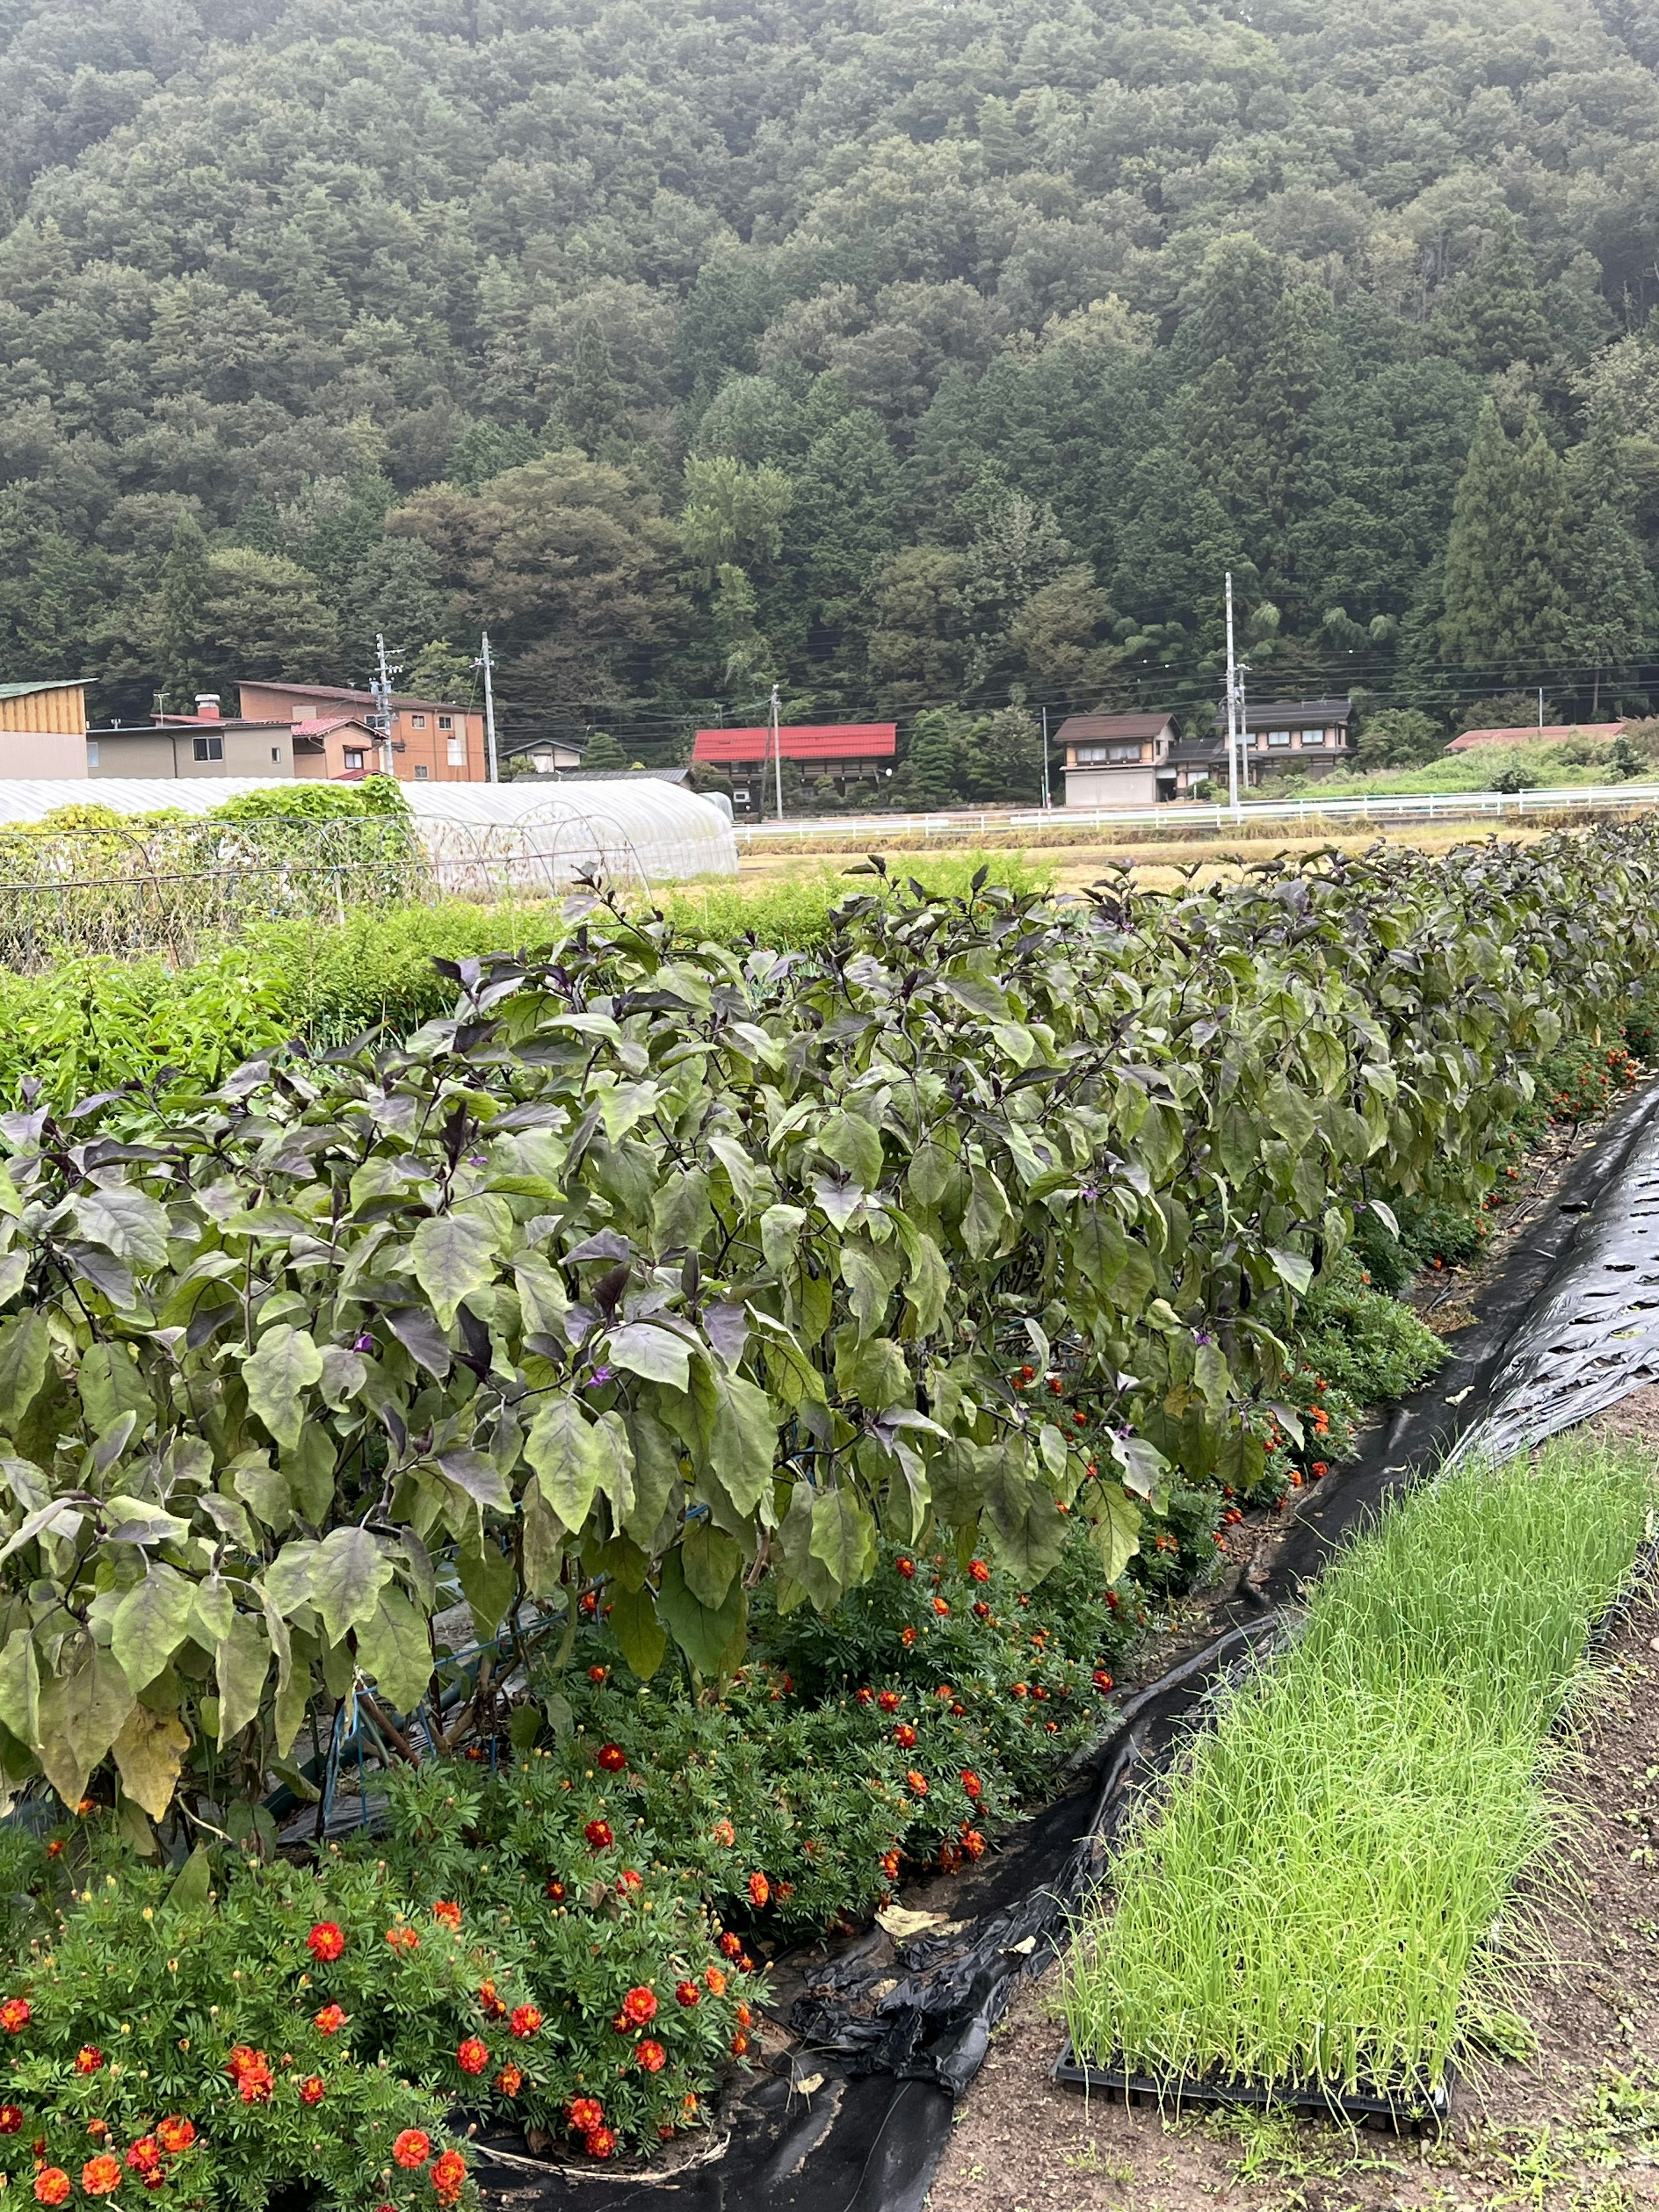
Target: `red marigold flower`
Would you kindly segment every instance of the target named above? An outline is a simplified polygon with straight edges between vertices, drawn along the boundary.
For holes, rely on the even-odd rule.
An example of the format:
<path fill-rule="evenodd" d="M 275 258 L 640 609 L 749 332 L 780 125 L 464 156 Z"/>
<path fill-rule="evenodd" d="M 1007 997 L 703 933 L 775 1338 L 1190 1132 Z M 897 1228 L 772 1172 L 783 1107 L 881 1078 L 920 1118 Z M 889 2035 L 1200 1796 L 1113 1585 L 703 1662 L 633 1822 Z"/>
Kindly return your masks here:
<path fill-rule="evenodd" d="M 868 1707 L 874 1699 L 875 1693 L 870 1686 L 860 1687 L 855 1694 L 856 1701 L 862 1706 Z"/>
<path fill-rule="evenodd" d="M 481 2039 L 471 2037 L 463 2040 L 457 2051 L 457 2062 L 463 2071 L 471 2076 L 483 2073 L 489 2061 L 489 2053 L 487 2046 Z"/>
<path fill-rule="evenodd" d="M 495 2078 L 495 2086 L 501 2094 L 510 2098 L 517 2094 L 524 2078 L 521 2069 L 515 2064 L 510 2062 L 504 2066 Z"/>
<path fill-rule="evenodd" d="M 659 2008 L 658 1999 L 651 1987 L 639 1985 L 629 1990 L 623 2002 L 622 2013 L 628 2022 L 637 2027 L 647 2026 L 656 2016 Z"/>
<path fill-rule="evenodd" d="M 948 1603 L 943 1597 L 936 1595 L 932 1601 L 933 1608 L 936 1615 L 945 1617 L 949 1615 L 951 1608 Z"/>
<path fill-rule="evenodd" d="M 161 2147 L 155 2136 L 146 2136 L 135 2142 L 125 2153 L 125 2163 L 130 2169 L 142 2175 L 159 2171 L 161 2164 Z"/>
<path fill-rule="evenodd" d="M 192 2121 L 182 2116 L 173 2115 L 165 2118 L 156 2125 L 155 2135 L 163 2150 L 172 2155 L 180 2154 L 192 2145 L 196 2138 L 196 2132 Z"/>
<path fill-rule="evenodd" d="M 47 1856 L 55 1859 L 62 1856 L 64 1848 L 64 1844 L 61 1838 L 54 1838 L 47 1844 Z"/>
<path fill-rule="evenodd" d="M 47 2166 L 34 2176 L 33 2192 L 38 2202 L 45 2206 L 54 2207 L 64 2204 L 70 2194 L 72 2185 L 68 2173 L 57 2166 Z"/>
<path fill-rule="evenodd" d="M 574 2132 L 583 2135 L 592 2134 L 605 2124 L 602 2107 L 599 2101 L 591 2098 L 580 2097 L 571 2100 L 567 2108 L 567 2116 Z"/>
<path fill-rule="evenodd" d="M 696 1983 L 689 1980 L 683 1980 L 677 1984 L 675 1994 L 677 2001 L 683 2008 L 690 2008 L 700 2003 L 702 1993 Z"/>
<path fill-rule="evenodd" d="M 13 2104 L 0 2105 L 0 2134 L 9 2135 L 19 2132 L 22 2125 L 24 2118 L 21 2108 Z"/>
<path fill-rule="evenodd" d="M 1097 1668 L 1093 1674 L 1092 1679 L 1097 1690 L 1103 1695 L 1110 1692 L 1114 1686 L 1114 1679 L 1109 1671 Z"/>
<path fill-rule="evenodd" d="M 747 1887 L 751 1901 L 757 1909 L 763 1909 L 770 1900 L 771 1886 L 764 1872 L 751 1872 L 748 1878 Z"/>
<path fill-rule="evenodd" d="M 892 1732 L 893 1741 L 902 1748 L 913 1748 L 917 1741 L 916 1730 L 912 1726 L 902 1723 L 895 1726 Z"/>
<path fill-rule="evenodd" d="M 458 1930 L 461 1927 L 462 1918 L 461 1909 L 458 1902 L 439 1900 L 433 1905 L 433 1913 L 435 1919 L 450 1929 Z"/>
<path fill-rule="evenodd" d="M 726 1849 L 734 1847 L 736 1840 L 736 1831 L 732 1822 L 725 1818 L 715 1821 L 712 1832 L 714 1840 Z"/>
<path fill-rule="evenodd" d="M 975 1617 L 982 1620 L 990 1619 L 990 1608 L 988 1603 L 983 1600 L 975 1601 L 972 1609 Z"/>
<path fill-rule="evenodd" d="M 562 1903 L 568 1895 L 567 1885 L 556 1878 L 550 1878 L 545 1885 L 544 1894 L 550 1900 Z"/>
<path fill-rule="evenodd" d="M 314 2017 L 314 2027 L 325 2036 L 334 2036 L 346 2023 L 348 2016 L 337 2003 L 331 2003 L 321 2009 Z"/>
<path fill-rule="evenodd" d="M 661 2070 L 666 2062 L 666 2052 L 660 2043 L 652 2039 L 644 2039 L 635 2047 L 635 2057 L 641 2067 L 648 2073 L 656 2073 Z"/>
<path fill-rule="evenodd" d="M 613 1742 L 609 1742 L 601 1747 L 597 1754 L 597 1765 L 606 1772 L 619 1772 L 624 1771 L 628 1764 L 627 1754 L 620 1746 Z"/>
<path fill-rule="evenodd" d="M 430 2139 L 425 2132 L 418 2129 L 406 2129 L 399 2133 L 392 2144 L 392 2156 L 396 2164 L 408 2170 L 419 2169 L 427 2163 L 431 2153 Z"/>
<path fill-rule="evenodd" d="M 321 1962 L 331 1962 L 338 1959 L 345 1948 L 345 1938 L 340 1928 L 333 1922 L 323 1922 L 313 1925 L 307 1940 L 307 1947 L 313 1956 Z"/>
<path fill-rule="evenodd" d="M 981 1584 L 988 1583 L 990 1578 L 990 1569 L 984 1560 L 975 1558 L 970 1562 L 969 1571 L 971 1579 Z"/>
<path fill-rule="evenodd" d="M 971 1858 L 977 1859 L 983 1855 L 986 1847 L 984 1838 L 978 1831 L 966 1826 L 962 1832 L 962 1847 Z"/>
<path fill-rule="evenodd" d="M 590 1668 L 588 1674 L 589 1680 L 596 1684 L 602 1684 L 607 1678 L 609 1669 L 601 1665 L 596 1665 Z"/>
<path fill-rule="evenodd" d="M 248 2069 L 239 2078 L 238 2085 L 242 2101 L 252 2105 L 270 2101 L 275 2082 L 267 2064 Z"/>
<path fill-rule="evenodd" d="M 908 1557 L 901 1556 L 896 1562 L 896 1572 L 906 1580 L 913 1579 L 915 1572 L 915 1562 Z"/>
<path fill-rule="evenodd" d="M 592 1850 L 601 1850 L 611 1847 L 614 1840 L 613 1832 L 608 1822 L 600 1818 L 587 1821 L 584 1829 L 585 1840 Z"/>
<path fill-rule="evenodd" d="M 740 2057 L 746 2054 L 750 2046 L 750 2039 L 746 2033 L 739 2032 L 732 2039 L 731 2048 L 733 2056 Z"/>
<path fill-rule="evenodd" d="M 108 2196 L 119 2187 L 123 2176 L 121 2161 L 110 2153 L 100 2153 L 86 2162 L 82 2172 L 82 2187 L 90 2196 Z"/>
<path fill-rule="evenodd" d="M 526 2039 L 534 2036 L 543 2025 L 544 2014 L 533 2003 L 524 2003 L 514 2008 L 510 2019 L 510 2032 L 516 2039 Z"/>
<path fill-rule="evenodd" d="M 17 2034 L 28 2026 L 32 2018 L 32 2007 L 26 1998 L 9 1998 L 0 2004 L 0 2026 L 8 2034 Z"/>
<path fill-rule="evenodd" d="M 393 1949 L 410 1954 L 419 1947 L 419 1935 L 414 1928 L 399 1923 L 388 1929 L 386 1941 Z"/>
<path fill-rule="evenodd" d="M 434 2164 L 430 2179 L 440 2206 L 450 2207 L 457 2203 L 466 2179 L 465 2160 L 457 2150 L 452 2148 L 443 2152 Z"/>
<path fill-rule="evenodd" d="M 88 2045 L 79 2047 L 73 2063 L 75 2072 L 82 2075 L 88 2075 L 100 2070 L 105 2062 L 104 2054 L 98 2046 Z"/>
<path fill-rule="evenodd" d="M 914 1626 L 907 1626 L 901 1633 L 901 1643 L 906 1649 L 913 1646 L 917 1639 L 917 1631 Z"/>
<path fill-rule="evenodd" d="M 1024 1698 L 1029 1695 L 1028 1685 L 1023 1682 L 1018 1682 L 1012 1686 L 1011 1694 L 1017 1698 Z"/>
<path fill-rule="evenodd" d="M 616 1885 L 617 1892 L 624 1896 L 632 1896 L 643 1887 L 644 1878 L 637 1870 L 625 1868 L 618 1877 Z"/>
<path fill-rule="evenodd" d="M 322 2101 L 325 2094 L 325 2086 L 322 2076 L 312 2075 L 299 2082 L 298 2093 L 301 2102 L 308 2106 L 313 2106 Z"/>
<path fill-rule="evenodd" d="M 706 1985 L 712 1995 L 719 1998 L 725 1994 L 727 1985 L 727 1977 L 719 1966 L 712 1966 L 706 1970 L 704 1978 Z"/>
<path fill-rule="evenodd" d="M 899 1694 L 890 1690 L 885 1690 L 880 1692 L 878 1701 L 879 1710 L 884 1714 L 891 1714 L 899 1709 L 902 1700 Z"/>
<path fill-rule="evenodd" d="M 908 1770 L 906 1778 L 908 1788 L 918 1796 L 926 1796 L 928 1793 L 928 1783 L 916 1770 Z"/>
<path fill-rule="evenodd" d="M 601 2160 L 609 2158 L 615 2148 L 616 2138 L 610 2127 L 600 2126 L 587 2133 L 584 2141 L 584 2148 L 590 2156 Z"/>
<path fill-rule="evenodd" d="M 977 1774 L 971 1770 L 962 1770 L 960 1778 L 964 1791 L 972 1801 L 978 1801 L 981 1795 L 982 1784 Z"/>

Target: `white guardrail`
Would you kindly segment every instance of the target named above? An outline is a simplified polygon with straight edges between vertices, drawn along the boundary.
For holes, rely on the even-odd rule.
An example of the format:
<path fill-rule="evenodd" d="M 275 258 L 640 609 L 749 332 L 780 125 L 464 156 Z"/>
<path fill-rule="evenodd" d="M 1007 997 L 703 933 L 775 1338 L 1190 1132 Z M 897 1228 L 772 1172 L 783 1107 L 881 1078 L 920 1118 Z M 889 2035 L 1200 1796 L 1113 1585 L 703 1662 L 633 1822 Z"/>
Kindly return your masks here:
<path fill-rule="evenodd" d="M 1536 788 L 1517 793 L 1449 793 L 1242 801 L 1236 813 L 1230 805 L 1172 801 L 1139 809 L 1090 809 L 1060 807 L 1036 812 L 956 811 L 915 816 L 819 817 L 738 823 L 735 832 L 740 842 L 775 836 L 839 836 L 854 842 L 896 835 L 959 837 L 963 833 L 1044 829 L 1064 824 L 1086 828 L 1155 824 L 1207 833 L 1242 829 L 1258 822 L 1453 820 L 1659 805 L 1659 783 L 1633 781 L 1607 787 Z"/>

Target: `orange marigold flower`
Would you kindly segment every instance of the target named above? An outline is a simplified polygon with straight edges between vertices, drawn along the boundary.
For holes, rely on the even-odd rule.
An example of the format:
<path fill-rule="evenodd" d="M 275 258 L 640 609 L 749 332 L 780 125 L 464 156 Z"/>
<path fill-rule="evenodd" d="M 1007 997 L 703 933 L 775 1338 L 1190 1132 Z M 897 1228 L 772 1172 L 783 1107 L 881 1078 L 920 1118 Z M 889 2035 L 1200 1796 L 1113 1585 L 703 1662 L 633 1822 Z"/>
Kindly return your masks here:
<path fill-rule="evenodd" d="M 900 1867 L 900 1852 L 896 1850 L 891 1850 L 881 1855 L 879 1863 L 884 1873 L 890 1881 L 897 1879 Z"/>
<path fill-rule="evenodd" d="M 38 2202 L 45 2206 L 54 2207 L 64 2204 L 70 2194 L 72 2185 L 68 2173 L 59 2167 L 47 2166 L 34 2176 L 33 2192 Z"/>
<path fill-rule="evenodd" d="M 0 2026 L 8 2034 L 17 2034 L 28 2026 L 32 2018 L 32 2007 L 27 1999 L 14 1997 L 0 2002 Z"/>
<path fill-rule="evenodd" d="M 962 1770 L 960 1778 L 963 1788 L 970 1799 L 976 1802 L 981 1796 L 982 1785 L 979 1777 L 971 1770 Z"/>
<path fill-rule="evenodd" d="M 599 2101 L 591 2098 L 580 2097 L 572 2100 L 567 2107 L 567 2116 L 574 2132 L 584 2135 L 591 2134 L 605 2124 L 602 2107 Z"/>
<path fill-rule="evenodd" d="M 432 2166 L 431 2179 L 434 2192 L 440 2204 L 447 2208 L 457 2203 L 466 2178 L 465 2161 L 459 2152 L 452 2148 L 443 2152 Z"/>
<path fill-rule="evenodd" d="M 745 2029 L 750 2026 L 752 2017 L 750 2008 L 745 2003 L 739 2003 L 736 2008 L 736 2018 L 739 2027 Z"/>
<path fill-rule="evenodd" d="M 741 1954 L 742 1947 L 740 1939 L 729 1931 L 720 1936 L 718 1946 L 720 1950 L 727 1959 L 736 1959 Z"/>
<path fill-rule="evenodd" d="M 460 1928 L 462 1921 L 461 1909 L 458 1902 L 440 1899 L 433 1905 L 434 1917 L 445 1926 L 455 1930 Z"/>
<path fill-rule="evenodd" d="M 477 1995 L 479 2004 L 488 2018 L 496 2020 L 507 2018 L 507 2008 L 498 1996 L 493 1978 L 488 1978 L 480 1984 Z"/>
<path fill-rule="evenodd" d="M 750 2046 L 750 2039 L 746 2033 L 739 2032 L 733 2037 L 731 2046 L 732 2055 L 740 2057 L 746 2054 Z"/>
<path fill-rule="evenodd" d="M 337 2003 L 331 2003 L 321 2009 L 314 2017 L 314 2025 L 324 2036 L 334 2036 L 346 2023 L 348 2017 Z"/>
<path fill-rule="evenodd" d="M 495 2078 L 495 2086 L 501 2094 L 510 2098 L 517 2094 L 524 2078 L 521 2069 L 515 2064 L 509 2062 L 501 2069 Z"/>
<path fill-rule="evenodd" d="M 643 1876 L 635 1869 L 625 1868 L 617 1880 L 616 1887 L 619 1894 L 630 1897 L 637 1893 L 643 1887 Z"/>
<path fill-rule="evenodd" d="M 610 2157 L 615 2148 L 616 2138 L 610 2127 L 600 2126 L 587 2133 L 584 2140 L 584 2148 L 590 2156 L 603 2160 Z"/>
<path fill-rule="evenodd" d="M 510 2020 L 510 2032 L 516 2038 L 522 2039 L 533 2037 L 543 2025 L 544 2014 L 533 2003 L 524 2003 L 514 2008 Z"/>
<path fill-rule="evenodd" d="M 307 1947 L 316 1959 L 323 1962 L 331 1962 L 339 1958 L 345 1946 L 345 1938 L 340 1928 L 331 1921 L 313 1924 L 307 1939 Z"/>
<path fill-rule="evenodd" d="M 721 1819 L 715 1822 L 712 1832 L 714 1838 L 722 1847 L 730 1848 L 735 1844 L 736 1838 L 735 1829 L 730 1820 Z"/>
<path fill-rule="evenodd" d="M 626 1753 L 620 1746 L 613 1742 L 608 1742 L 600 1747 L 597 1754 L 596 1764 L 606 1772 L 620 1772 L 626 1769 L 628 1762 Z"/>
<path fill-rule="evenodd" d="M 107 2153 L 100 2153 L 83 2165 L 81 2179 L 83 2189 L 88 2196 L 106 2196 L 119 2188 L 123 2176 L 120 2160 Z"/>
<path fill-rule="evenodd" d="M 710 1966 L 706 1971 L 704 1978 L 705 1984 L 711 1995 L 719 1997 L 724 1995 L 727 1986 L 727 1977 L 718 1966 Z"/>
<path fill-rule="evenodd" d="M 163 2150 L 172 2155 L 180 2154 L 192 2145 L 196 2138 L 196 2132 L 192 2121 L 182 2116 L 173 2115 L 164 2119 L 157 2124 L 155 2134 Z"/>
<path fill-rule="evenodd" d="M 769 1904 L 771 1894 L 771 1886 L 764 1872 L 757 1871 L 750 1874 L 747 1881 L 748 1894 L 757 1909 L 763 1909 Z"/>
<path fill-rule="evenodd" d="M 420 1937 L 414 1928 L 403 1924 L 398 1924 L 388 1929 L 386 1940 L 390 1947 L 405 1953 L 411 1953 L 419 1947 Z"/>
<path fill-rule="evenodd" d="M 63 1839 L 55 1838 L 47 1844 L 47 1854 L 49 1857 L 55 1859 L 62 1856 L 64 1848 Z"/>
<path fill-rule="evenodd" d="M 980 1832 L 970 1827 L 965 1827 L 962 1833 L 962 1847 L 971 1858 L 977 1859 L 983 1855 L 986 1847 L 984 1838 Z"/>
<path fill-rule="evenodd" d="M 926 1796 L 928 1793 L 928 1784 L 923 1776 L 915 1770 L 908 1770 L 906 1776 L 907 1784 L 916 1796 Z"/>
<path fill-rule="evenodd" d="M 635 2026 L 644 2027 L 654 2020 L 659 2008 L 658 1999 L 649 1986 L 640 1985 L 629 1990 L 623 2002 L 622 2013 L 626 2021 Z"/>
<path fill-rule="evenodd" d="M 917 1632 L 914 1626 L 907 1626 L 901 1633 L 901 1644 L 907 1648 L 913 1646 L 917 1640 Z"/>
<path fill-rule="evenodd" d="M 932 1601 L 933 1608 L 936 1615 L 942 1617 L 948 1616 L 951 1610 L 949 1604 L 943 1597 L 936 1595 Z"/>
<path fill-rule="evenodd" d="M 325 2094 L 325 2085 L 322 2076 L 312 2075 L 301 2081 L 298 2086 L 298 2094 L 302 2103 L 308 2106 L 313 2106 L 322 2101 Z"/>
<path fill-rule="evenodd" d="M 970 1577 L 976 1583 L 982 1584 L 988 1583 L 990 1578 L 990 1569 L 984 1560 L 975 1558 L 970 1562 L 969 1571 Z"/>
<path fill-rule="evenodd" d="M 125 2163 L 130 2169 L 142 2175 L 156 2172 L 161 2166 L 161 2149 L 155 2136 L 146 2136 L 135 2142 L 125 2153 Z"/>
<path fill-rule="evenodd" d="M 424 2131 L 417 2129 L 407 2129 L 399 2133 L 392 2144 L 392 2156 L 395 2162 L 404 2169 L 413 2170 L 424 2166 L 430 2156 L 431 2146 L 429 2138 Z"/>
<path fill-rule="evenodd" d="M 586 1823 L 584 1831 L 585 1839 L 591 1849 L 599 1850 L 609 1848 L 614 1841 L 613 1833 L 609 1823 L 601 1819 L 594 1819 Z"/>
<path fill-rule="evenodd" d="M 95 2045 L 88 2045 L 79 2047 L 73 2063 L 74 2071 L 79 2075 L 88 2075 L 100 2070 L 105 2063 L 104 2052 Z"/>
<path fill-rule="evenodd" d="M 473 2037 L 464 2039 L 457 2050 L 457 2062 L 463 2071 L 471 2076 L 483 2073 L 489 2061 L 489 2053 L 487 2046 L 481 2039 Z"/>
<path fill-rule="evenodd" d="M 660 2043 L 652 2039 L 644 2039 L 635 2046 L 635 2055 L 638 2063 L 644 2070 L 653 2074 L 661 2070 L 666 2062 L 666 2052 Z"/>

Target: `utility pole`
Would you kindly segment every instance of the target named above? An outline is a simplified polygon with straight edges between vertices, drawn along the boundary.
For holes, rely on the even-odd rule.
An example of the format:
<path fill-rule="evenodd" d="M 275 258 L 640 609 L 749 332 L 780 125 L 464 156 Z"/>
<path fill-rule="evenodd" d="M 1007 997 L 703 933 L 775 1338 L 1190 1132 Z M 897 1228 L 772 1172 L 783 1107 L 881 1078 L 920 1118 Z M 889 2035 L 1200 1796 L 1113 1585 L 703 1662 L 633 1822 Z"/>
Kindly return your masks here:
<path fill-rule="evenodd" d="M 1227 663 L 1226 686 L 1226 713 L 1230 804 L 1236 821 L 1241 819 L 1239 782 L 1239 747 L 1236 723 L 1240 690 L 1235 657 L 1232 582 L 1231 571 L 1225 574 L 1225 616 Z"/>
<path fill-rule="evenodd" d="M 1046 703 L 1042 707 L 1042 805 L 1044 811 L 1050 811 L 1052 805 L 1050 779 L 1048 720 L 1048 712 Z"/>
<path fill-rule="evenodd" d="M 371 688 L 376 704 L 376 722 L 382 773 L 391 775 L 395 774 L 392 755 L 391 705 L 392 691 L 384 635 L 376 633 L 376 644 L 378 678 Z"/>
<path fill-rule="evenodd" d="M 781 762 L 780 712 L 780 687 L 775 684 L 771 687 L 769 714 L 775 768 L 775 786 L 777 817 L 780 823 L 785 819 L 781 781 Z"/>
<path fill-rule="evenodd" d="M 486 744 L 487 780 L 493 784 L 499 781 L 496 736 L 493 702 L 492 662 L 488 633 L 484 630 L 481 638 L 481 653 L 476 665 L 482 668 L 483 678 Z"/>
<path fill-rule="evenodd" d="M 1538 727 L 1540 733 L 1544 726 L 1544 697 L 1543 686 L 1538 687 Z"/>

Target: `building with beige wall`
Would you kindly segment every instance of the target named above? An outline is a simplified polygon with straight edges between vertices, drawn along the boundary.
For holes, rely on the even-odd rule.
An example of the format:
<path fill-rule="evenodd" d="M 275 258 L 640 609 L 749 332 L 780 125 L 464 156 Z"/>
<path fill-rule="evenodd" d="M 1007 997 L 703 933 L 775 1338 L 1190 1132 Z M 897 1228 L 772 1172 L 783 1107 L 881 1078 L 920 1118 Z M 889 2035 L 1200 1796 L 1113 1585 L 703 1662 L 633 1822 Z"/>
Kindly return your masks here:
<path fill-rule="evenodd" d="M 295 774 L 293 739 L 288 721 L 224 718 L 217 695 L 198 695 L 195 715 L 160 716 L 147 724 L 104 726 L 86 733 L 82 773 L 94 779 L 289 778 Z"/>
<path fill-rule="evenodd" d="M 0 683 L 0 777 L 8 780 L 80 780 L 87 775 L 85 680 Z"/>

